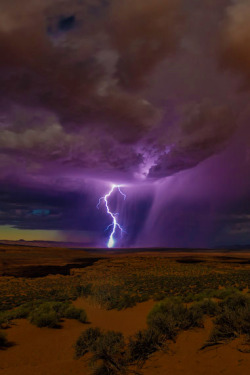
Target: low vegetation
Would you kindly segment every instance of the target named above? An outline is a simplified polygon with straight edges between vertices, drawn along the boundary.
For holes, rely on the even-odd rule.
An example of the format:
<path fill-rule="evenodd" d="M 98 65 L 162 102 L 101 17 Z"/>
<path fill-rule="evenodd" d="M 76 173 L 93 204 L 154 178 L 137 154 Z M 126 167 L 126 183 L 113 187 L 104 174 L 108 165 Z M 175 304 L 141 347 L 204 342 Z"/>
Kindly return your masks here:
<path fill-rule="evenodd" d="M 175 340 L 181 330 L 197 327 L 202 327 L 205 314 L 214 318 L 214 327 L 207 344 L 212 345 L 223 342 L 243 334 L 250 337 L 250 311 L 249 303 L 250 275 L 248 262 L 228 261 L 208 257 L 204 260 L 196 261 L 186 261 L 164 257 L 153 257 L 143 256 L 129 257 L 125 256 L 99 260 L 90 267 L 82 269 L 74 269 L 71 275 L 63 276 L 50 276 L 35 278 L 24 278 L 4 277 L 0 278 L 0 330 L 9 327 L 13 319 L 26 318 L 33 324 L 39 327 L 48 327 L 55 328 L 59 327 L 63 319 L 76 319 L 83 323 L 87 322 L 86 312 L 73 306 L 71 302 L 79 297 L 89 298 L 97 304 L 106 309 L 115 309 L 119 310 L 132 307 L 137 303 L 151 299 L 158 301 L 147 318 L 148 327 L 132 336 L 126 341 L 119 332 L 105 332 L 92 328 L 83 332 L 76 345 L 76 356 L 80 357 L 91 352 L 92 363 L 96 374 L 111 374 L 120 373 L 132 365 L 141 366 L 155 351 L 167 348 L 166 343 L 170 340 Z M 2 346 L 6 341 L 5 335 L 1 334 Z M 244 290 L 244 294 L 238 291 Z"/>
<path fill-rule="evenodd" d="M 218 304 L 220 313 L 215 320 L 215 325 L 213 330 L 207 343 L 215 343 L 213 344 L 221 343 L 228 340 L 233 339 L 241 335 L 246 335 L 249 341 L 250 335 L 250 297 L 241 293 L 235 293 L 230 295 L 224 300 Z"/>
<path fill-rule="evenodd" d="M 231 259 L 230 257 L 197 259 L 173 259 L 165 257 L 151 257 L 145 256 L 125 257 L 102 259 L 96 262 L 90 267 L 82 269 L 74 269 L 72 275 L 60 276 L 50 276 L 35 278 L 14 278 L 4 277 L 0 279 L 0 311 L 12 309 L 25 303 L 38 300 L 49 301 L 72 301 L 79 297 L 90 298 L 101 306 L 107 309 L 122 309 L 134 306 L 137 303 L 152 299 L 159 301 L 172 296 L 181 296 L 185 302 L 201 301 L 205 298 L 220 298 L 221 288 L 228 290 L 234 288 L 241 290 L 250 288 L 250 279 L 249 264 L 243 259 Z"/>
<path fill-rule="evenodd" d="M 161 330 L 163 334 L 165 334 L 168 339 L 174 339 L 179 330 L 183 329 L 187 329 L 193 327 L 201 326 L 203 314 L 202 309 L 192 306 L 191 308 L 187 308 L 179 299 L 173 299 L 167 299 L 155 305 L 149 314 L 147 320 L 149 327 L 155 328 Z"/>
<path fill-rule="evenodd" d="M 60 323 L 63 318 L 71 319 L 75 319 L 83 323 L 87 323 L 87 317 L 86 312 L 82 309 L 75 308 L 71 303 L 67 302 L 43 302 L 35 301 L 27 303 L 9 311 L 5 311 L 0 313 L 0 326 L 4 327 L 8 326 L 13 319 L 27 318 L 33 324 L 39 327 L 46 327 L 55 328 L 60 327 Z"/>
<path fill-rule="evenodd" d="M 155 304 L 153 308 L 149 313 L 147 319 L 147 328 L 139 331 L 125 341 L 122 333 L 110 331 L 105 332 L 98 328 L 90 328 L 84 331 L 78 339 L 75 345 L 75 352 L 76 358 L 80 358 L 87 353 L 91 353 L 90 363 L 93 369 L 93 374 L 124 374 L 128 372 L 131 367 L 141 368 L 147 359 L 155 352 L 159 350 L 167 350 L 169 341 L 174 341 L 180 331 L 191 329 L 197 327 L 203 327 L 203 323 L 206 316 L 214 317 L 214 327 L 209 340 L 204 346 L 212 345 L 224 342 L 225 340 L 232 339 L 241 335 L 247 335 L 248 342 L 250 338 L 250 296 L 242 293 L 233 289 L 222 289 L 217 294 L 216 299 L 206 297 L 188 306 L 185 302 L 178 297 L 168 298 Z"/>
<path fill-rule="evenodd" d="M 188 308 L 179 298 L 169 298 L 156 304 L 148 315 L 147 320 L 148 328 L 139 331 L 125 342 L 123 335 L 119 332 L 108 331 L 104 332 L 97 328 L 90 328 L 84 331 L 78 339 L 75 345 L 75 354 L 77 359 L 88 353 L 92 353 L 90 363 L 94 368 L 94 374 L 119 374 L 126 373 L 131 366 L 141 367 L 148 358 L 156 351 L 165 348 L 167 341 L 175 339 L 179 331 L 202 326 L 203 322 L 203 317 L 208 309 L 208 304 L 211 309 L 210 302 L 202 304 L 198 303 Z"/>
<path fill-rule="evenodd" d="M 144 363 L 150 356 L 152 354 L 163 347 L 165 343 L 166 338 L 165 334 L 158 329 L 154 328 L 147 328 L 139 331 L 134 335 L 129 338 L 127 349 L 127 354 L 128 364 L 132 365 L 136 365 L 141 368 Z"/>
<path fill-rule="evenodd" d="M 115 374 L 121 374 L 126 372 L 125 344 L 124 338 L 122 334 L 123 333 L 111 331 L 103 332 L 98 328 L 89 328 L 81 334 L 76 343 L 75 348 L 76 357 L 79 358 L 89 352 L 92 354 L 90 362 L 94 369 L 94 375 Z"/>

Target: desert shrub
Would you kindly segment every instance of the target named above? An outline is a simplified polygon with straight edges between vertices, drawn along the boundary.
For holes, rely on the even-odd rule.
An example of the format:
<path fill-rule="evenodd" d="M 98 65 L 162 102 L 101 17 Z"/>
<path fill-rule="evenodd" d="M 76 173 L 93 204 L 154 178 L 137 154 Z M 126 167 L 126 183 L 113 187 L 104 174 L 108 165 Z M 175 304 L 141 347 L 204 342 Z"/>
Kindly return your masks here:
<path fill-rule="evenodd" d="M 250 297 L 241 293 L 237 292 L 236 294 L 231 294 L 224 300 L 219 304 L 221 311 L 220 315 L 215 319 L 215 326 L 212 331 L 208 342 L 218 342 L 234 338 L 241 334 L 249 335 L 250 331 Z"/>
<path fill-rule="evenodd" d="M 112 357 L 120 354 L 124 348 L 125 345 L 124 340 L 122 333 L 113 331 L 107 331 L 106 333 L 102 333 L 98 338 L 93 348 L 94 353 L 95 357 L 96 360 L 101 359 L 108 361 L 110 356 L 111 357 Z"/>
<path fill-rule="evenodd" d="M 121 286 L 115 286 L 110 284 L 106 284 L 106 285 L 97 286 L 94 288 L 92 297 L 94 301 L 101 305 L 103 307 L 109 310 L 117 308 L 117 306 L 119 306 L 123 293 Z"/>
<path fill-rule="evenodd" d="M 119 301 L 117 301 L 117 304 L 115 308 L 118 310 L 120 310 L 131 307 L 135 306 L 137 301 L 135 296 L 132 296 L 128 294 L 123 294 L 125 295 L 121 295 Z"/>
<path fill-rule="evenodd" d="M 87 315 L 85 311 L 85 310 L 77 308 L 71 305 L 69 305 L 64 311 L 62 315 L 63 318 L 71 319 L 75 319 L 83 323 L 86 323 L 87 321 Z"/>
<path fill-rule="evenodd" d="M 67 302 L 47 302 L 42 304 L 38 307 L 41 309 L 46 309 L 55 311 L 58 316 L 59 319 L 63 318 L 80 320 L 79 321 L 85 324 L 87 321 L 87 315 L 85 311 L 85 310 L 78 308 L 74 307 L 71 303 Z"/>
<path fill-rule="evenodd" d="M 10 324 L 11 320 L 16 319 L 27 318 L 29 314 L 33 307 L 33 304 L 29 303 L 26 303 L 26 304 L 19 306 L 16 308 L 12 310 L 8 311 L 4 311 L 0 313 L 0 327 L 7 326 Z"/>
<path fill-rule="evenodd" d="M 97 341 L 94 348 L 95 349 L 93 355 L 92 359 L 92 363 L 99 364 L 101 360 L 101 365 L 98 365 L 97 371 L 95 373 L 99 374 L 103 373 L 112 374 L 122 374 L 126 372 L 126 362 L 124 354 L 125 352 L 124 350 L 125 344 L 123 336 L 120 332 L 109 331 L 102 334 Z"/>
<path fill-rule="evenodd" d="M 96 366 L 94 373 L 97 374 L 120 374 L 125 373 L 126 364 L 125 353 L 125 344 L 123 336 L 121 332 L 108 331 L 104 333 L 97 328 L 90 328 L 81 334 L 81 336 L 79 337 L 75 346 L 75 353 L 77 358 L 81 357 L 88 352 L 92 352 L 92 357 L 90 363 Z"/>
<path fill-rule="evenodd" d="M 6 348 L 8 345 L 9 344 L 8 341 L 4 332 L 0 332 L 0 349 L 2 348 Z"/>
<path fill-rule="evenodd" d="M 164 342 L 164 337 L 160 331 L 154 328 L 151 328 L 139 331 L 133 336 L 129 338 L 128 346 L 127 351 L 127 357 L 128 363 L 133 364 L 137 364 L 141 366 L 147 360 L 149 356 L 162 346 Z"/>
<path fill-rule="evenodd" d="M 140 295 L 137 294 L 133 295 L 131 293 L 123 291 L 122 286 L 107 284 L 106 285 L 98 286 L 93 289 L 92 296 L 93 300 L 100 305 L 108 310 L 115 309 L 119 310 L 135 306 L 137 302 L 142 302 L 149 299 L 150 296 L 144 293 Z"/>
<path fill-rule="evenodd" d="M 209 339 L 210 342 L 218 342 L 229 339 L 234 338 L 238 336 L 238 333 L 241 333 L 241 327 L 244 326 L 244 320 L 242 320 L 242 316 L 238 316 L 238 312 L 225 308 L 223 312 L 215 321 L 215 326 L 213 329 Z"/>
<path fill-rule="evenodd" d="M 79 313 L 79 315 L 77 319 L 79 321 L 82 323 L 87 323 L 88 321 L 87 315 L 85 311 L 86 310 L 80 309 L 78 309 Z"/>
<path fill-rule="evenodd" d="M 230 287 L 231 288 L 213 289 L 206 289 L 201 292 L 195 294 L 193 293 L 189 293 L 184 296 L 183 301 L 188 303 L 191 302 L 201 302 L 205 299 L 217 298 L 218 299 L 222 300 L 226 298 L 231 295 L 233 295 L 239 291 L 238 289 Z"/>
<path fill-rule="evenodd" d="M 92 285 L 93 284 L 89 283 L 85 285 L 77 285 L 76 290 L 77 296 L 82 297 L 86 297 L 92 294 Z"/>
<path fill-rule="evenodd" d="M 60 319 L 62 314 L 62 310 L 64 310 L 65 306 L 59 302 L 44 302 L 46 303 L 42 303 L 35 307 L 29 315 L 29 319 L 31 323 L 39 327 L 44 327 L 55 328 L 59 326 Z"/>
<path fill-rule="evenodd" d="M 194 327 L 202 327 L 203 325 L 203 319 L 204 313 L 202 309 L 199 305 L 192 305 L 186 312 L 186 317 L 180 327 L 182 329 L 188 329 Z"/>
<path fill-rule="evenodd" d="M 83 332 L 77 340 L 76 344 L 75 345 L 75 354 L 77 358 L 79 358 L 86 354 L 86 353 L 90 351 L 94 351 L 96 340 L 100 337 L 101 333 L 100 329 L 98 328 L 89 328 Z"/>
<path fill-rule="evenodd" d="M 53 310 L 59 317 L 63 317 L 65 313 L 65 312 L 68 308 L 72 306 L 74 308 L 69 302 L 44 302 L 39 305 L 39 309 L 49 310 Z"/>
<path fill-rule="evenodd" d="M 171 315 L 175 314 L 177 320 L 178 320 L 183 317 L 187 309 L 186 308 L 181 302 L 177 299 L 168 298 L 158 303 L 156 303 L 149 313 L 147 317 L 147 321 L 150 326 L 151 320 L 152 319 L 153 319 L 156 314 L 160 313 L 167 314 L 171 314 Z"/>
<path fill-rule="evenodd" d="M 170 313 L 162 312 L 158 312 L 154 314 L 151 314 L 148 320 L 148 323 L 149 327 L 156 331 L 161 332 L 162 336 L 163 334 L 166 340 L 167 339 L 174 340 L 177 334 L 178 330 L 178 324 L 174 316 Z"/>
<path fill-rule="evenodd" d="M 230 294 L 225 300 L 220 303 L 221 309 L 228 308 L 231 310 L 238 311 L 242 309 L 250 308 L 250 297 L 239 292 L 235 292 L 235 293 Z"/>
<path fill-rule="evenodd" d="M 38 327 L 44 327 L 55 328 L 59 327 L 59 322 L 60 320 L 58 316 L 55 311 L 52 310 L 48 311 L 41 309 L 38 309 L 34 310 L 30 315 L 30 322 Z"/>
<path fill-rule="evenodd" d="M 238 293 L 239 292 L 236 288 L 232 288 L 233 287 L 229 288 L 225 288 L 219 289 L 215 291 L 214 292 L 213 297 L 220 299 L 222 299 L 222 300 L 227 298 Z"/>
<path fill-rule="evenodd" d="M 161 302 L 157 303 L 150 312 L 147 318 L 147 322 L 150 327 L 155 329 L 161 332 L 168 339 L 174 339 L 180 329 L 187 329 L 193 327 L 202 326 L 202 321 L 203 313 L 200 308 L 191 308 L 189 309 L 182 304 L 178 299 L 166 299 Z"/>
<path fill-rule="evenodd" d="M 219 307 L 218 303 L 209 298 L 207 298 L 200 302 L 199 302 L 192 306 L 193 309 L 196 306 L 201 309 L 203 313 L 207 315 L 212 317 L 217 315 L 220 311 L 220 307 Z"/>
<path fill-rule="evenodd" d="M 53 328 L 58 327 L 61 319 L 64 318 L 72 319 L 76 319 L 83 323 L 87 323 L 87 317 L 86 312 L 82 309 L 76 308 L 68 302 L 50 302 L 34 301 L 22 305 L 14 309 L 9 311 L 5 311 L 0 313 L 0 328 L 7 324 L 14 319 L 29 318 L 30 322 L 40 327 L 48 327 Z"/>
<path fill-rule="evenodd" d="M 22 305 L 11 311 L 6 314 L 7 318 L 10 320 L 15 319 L 19 319 L 26 318 L 29 314 L 31 310 L 31 306 L 28 305 L 30 304 L 24 304 L 26 305 Z"/>
<path fill-rule="evenodd" d="M 187 303 L 194 302 L 199 302 L 205 299 L 205 298 L 209 298 L 213 295 L 214 291 L 212 290 L 204 290 L 203 292 L 196 294 L 189 293 L 184 297 L 183 301 Z"/>

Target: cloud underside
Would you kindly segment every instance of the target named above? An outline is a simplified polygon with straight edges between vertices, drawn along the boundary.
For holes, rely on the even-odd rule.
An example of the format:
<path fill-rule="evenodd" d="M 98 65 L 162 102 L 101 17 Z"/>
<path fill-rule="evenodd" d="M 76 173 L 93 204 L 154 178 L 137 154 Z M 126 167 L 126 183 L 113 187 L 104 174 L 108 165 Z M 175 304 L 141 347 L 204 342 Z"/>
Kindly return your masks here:
<path fill-rule="evenodd" d="M 23 168 L 29 174 L 37 173 L 44 168 L 72 170 L 80 170 L 84 173 L 120 173 L 129 178 L 146 177 L 161 178 L 194 166 L 225 147 L 237 128 L 239 111 L 235 98 L 239 95 L 235 81 L 239 73 L 246 77 L 246 86 L 250 79 L 249 21 L 250 9 L 247 0 L 232 4 L 222 0 L 218 7 L 218 14 L 207 0 L 196 9 L 191 0 L 189 6 L 182 1 L 168 0 L 157 3 L 153 0 L 91 0 L 82 2 L 65 0 L 34 0 L 26 1 L 24 5 L 17 1 L 2 0 L 0 7 L 0 170 L 9 172 L 9 167 Z M 211 34 L 205 32 L 212 27 Z"/>

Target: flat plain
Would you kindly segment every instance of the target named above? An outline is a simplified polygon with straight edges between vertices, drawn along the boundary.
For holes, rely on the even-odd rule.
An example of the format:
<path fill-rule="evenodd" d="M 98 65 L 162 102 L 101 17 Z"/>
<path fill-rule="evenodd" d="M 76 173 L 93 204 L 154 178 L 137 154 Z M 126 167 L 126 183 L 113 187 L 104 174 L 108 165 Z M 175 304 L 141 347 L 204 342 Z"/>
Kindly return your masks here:
<path fill-rule="evenodd" d="M 250 262 L 250 253 L 246 251 L 235 252 L 229 251 L 161 251 L 157 250 L 111 251 L 49 247 L 8 244 L 0 244 L 0 331 L 7 341 L 0 348 L 0 375 L 44 374 L 48 375 L 141 373 L 149 375 L 170 373 L 178 375 L 183 374 L 247 374 L 250 364 L 250 328 L 246 317 L 249 312 Z M 95 341 L 104 346 L 100 349 L 89 346 L 82 355 L 76 356 L 77 340 L 83 332 L 91 333 L 91 329 L 99 328 L 101 332 Z M 55 310 L 59 324 L 38 323 L 37 313 L 55 318 Z M 240 313 L 244 310 L 241 322 L 231 316 L 236 308 Z M 162 319 L 161 328 L 168 319 L 167 331 L 162 328 L 155 330 L 158 319 Z M 87 315 L 86 321 L 79 318 L 79 311 L 85 311 Z M 182 321 L 186 320 L 185 326 L 176 320 L 179 313 Z M 112 360 L 103 357 L 103 350 Z M 111 343 L 115 351 L 109 352 Z M 65 312 L 58 315 L 59 308 Z M 229 319 L 234 319 L 230 324 Z"/>

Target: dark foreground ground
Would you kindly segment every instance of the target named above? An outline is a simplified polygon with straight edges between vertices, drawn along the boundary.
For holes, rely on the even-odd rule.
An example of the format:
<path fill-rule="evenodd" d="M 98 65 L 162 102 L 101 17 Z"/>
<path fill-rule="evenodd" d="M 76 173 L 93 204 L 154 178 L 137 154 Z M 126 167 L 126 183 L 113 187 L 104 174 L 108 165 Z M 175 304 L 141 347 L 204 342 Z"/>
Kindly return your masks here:
<path fill-rule="evenodd" d="M 90 328 L 100 327 L 104 335 L 109 331 L 120 332 L 125 340 L 123 348 L 110 357 L 121 364 L 128 354 L 130 341 L 135 342 L 133 357 L 138 349 L 138 339 L 140 335 L 140 347 L 145 356 L 144 360 L 137 360 L 125 367 L 113 368 L 110 374 L 137 373 L 148 375 L 160 374 L 187 375 L 195 373 L 199 375 L 235 374 L 247 375 L 250 367 L 250 325 L 247 317 L 250 312 L 249 288 L 250 284 L 250 252 L 246 251 L 162 251 L 112 251 L 29 246 L 25 244 L 21 246 L 7 243 L 0 245 L 0 375 L 23 375 L 44 374 L 48 375 L 93 374 L 106 375 L 105 368 L 100 367 L 104 361 L 90 351 L 80 359 L 76 359 L 74 346 L 80 334 Z M 87 313 L 87 324 L 82 322 L 72 313 L 69 320 L 65 315 L 60 321 L 59 329 L 45 327 L 38 327 L 33 314 L 48 314 L 50 318 L 54 313 L 53 308 L 55 301 L 82 309 Z M 168 334 L 157 331 L 156 346 L 152 345 L 152 336 L 156 331 L 147 318 L 153 307 L 157 319 L 163 319 L 160 328 L 168 321 Z M 1 333 L 7 338 L 9 344 L 1 346 Z M 92 367 L 88 364 L 93 355 L 99 358 Z M 20 310 L 25 318 L 21 319 L 16 313 Z M 183 327 L 182 320 L 187 318 L 188 323 Z M 178 321 L 178 314 L 185 314 Z M 192 305 L 195 312 L 190 316 Z M 151 352 L 147 353 L 149 347 L 153 348 Z M 213 334 L 215 328 L 217 333 Z"/>

